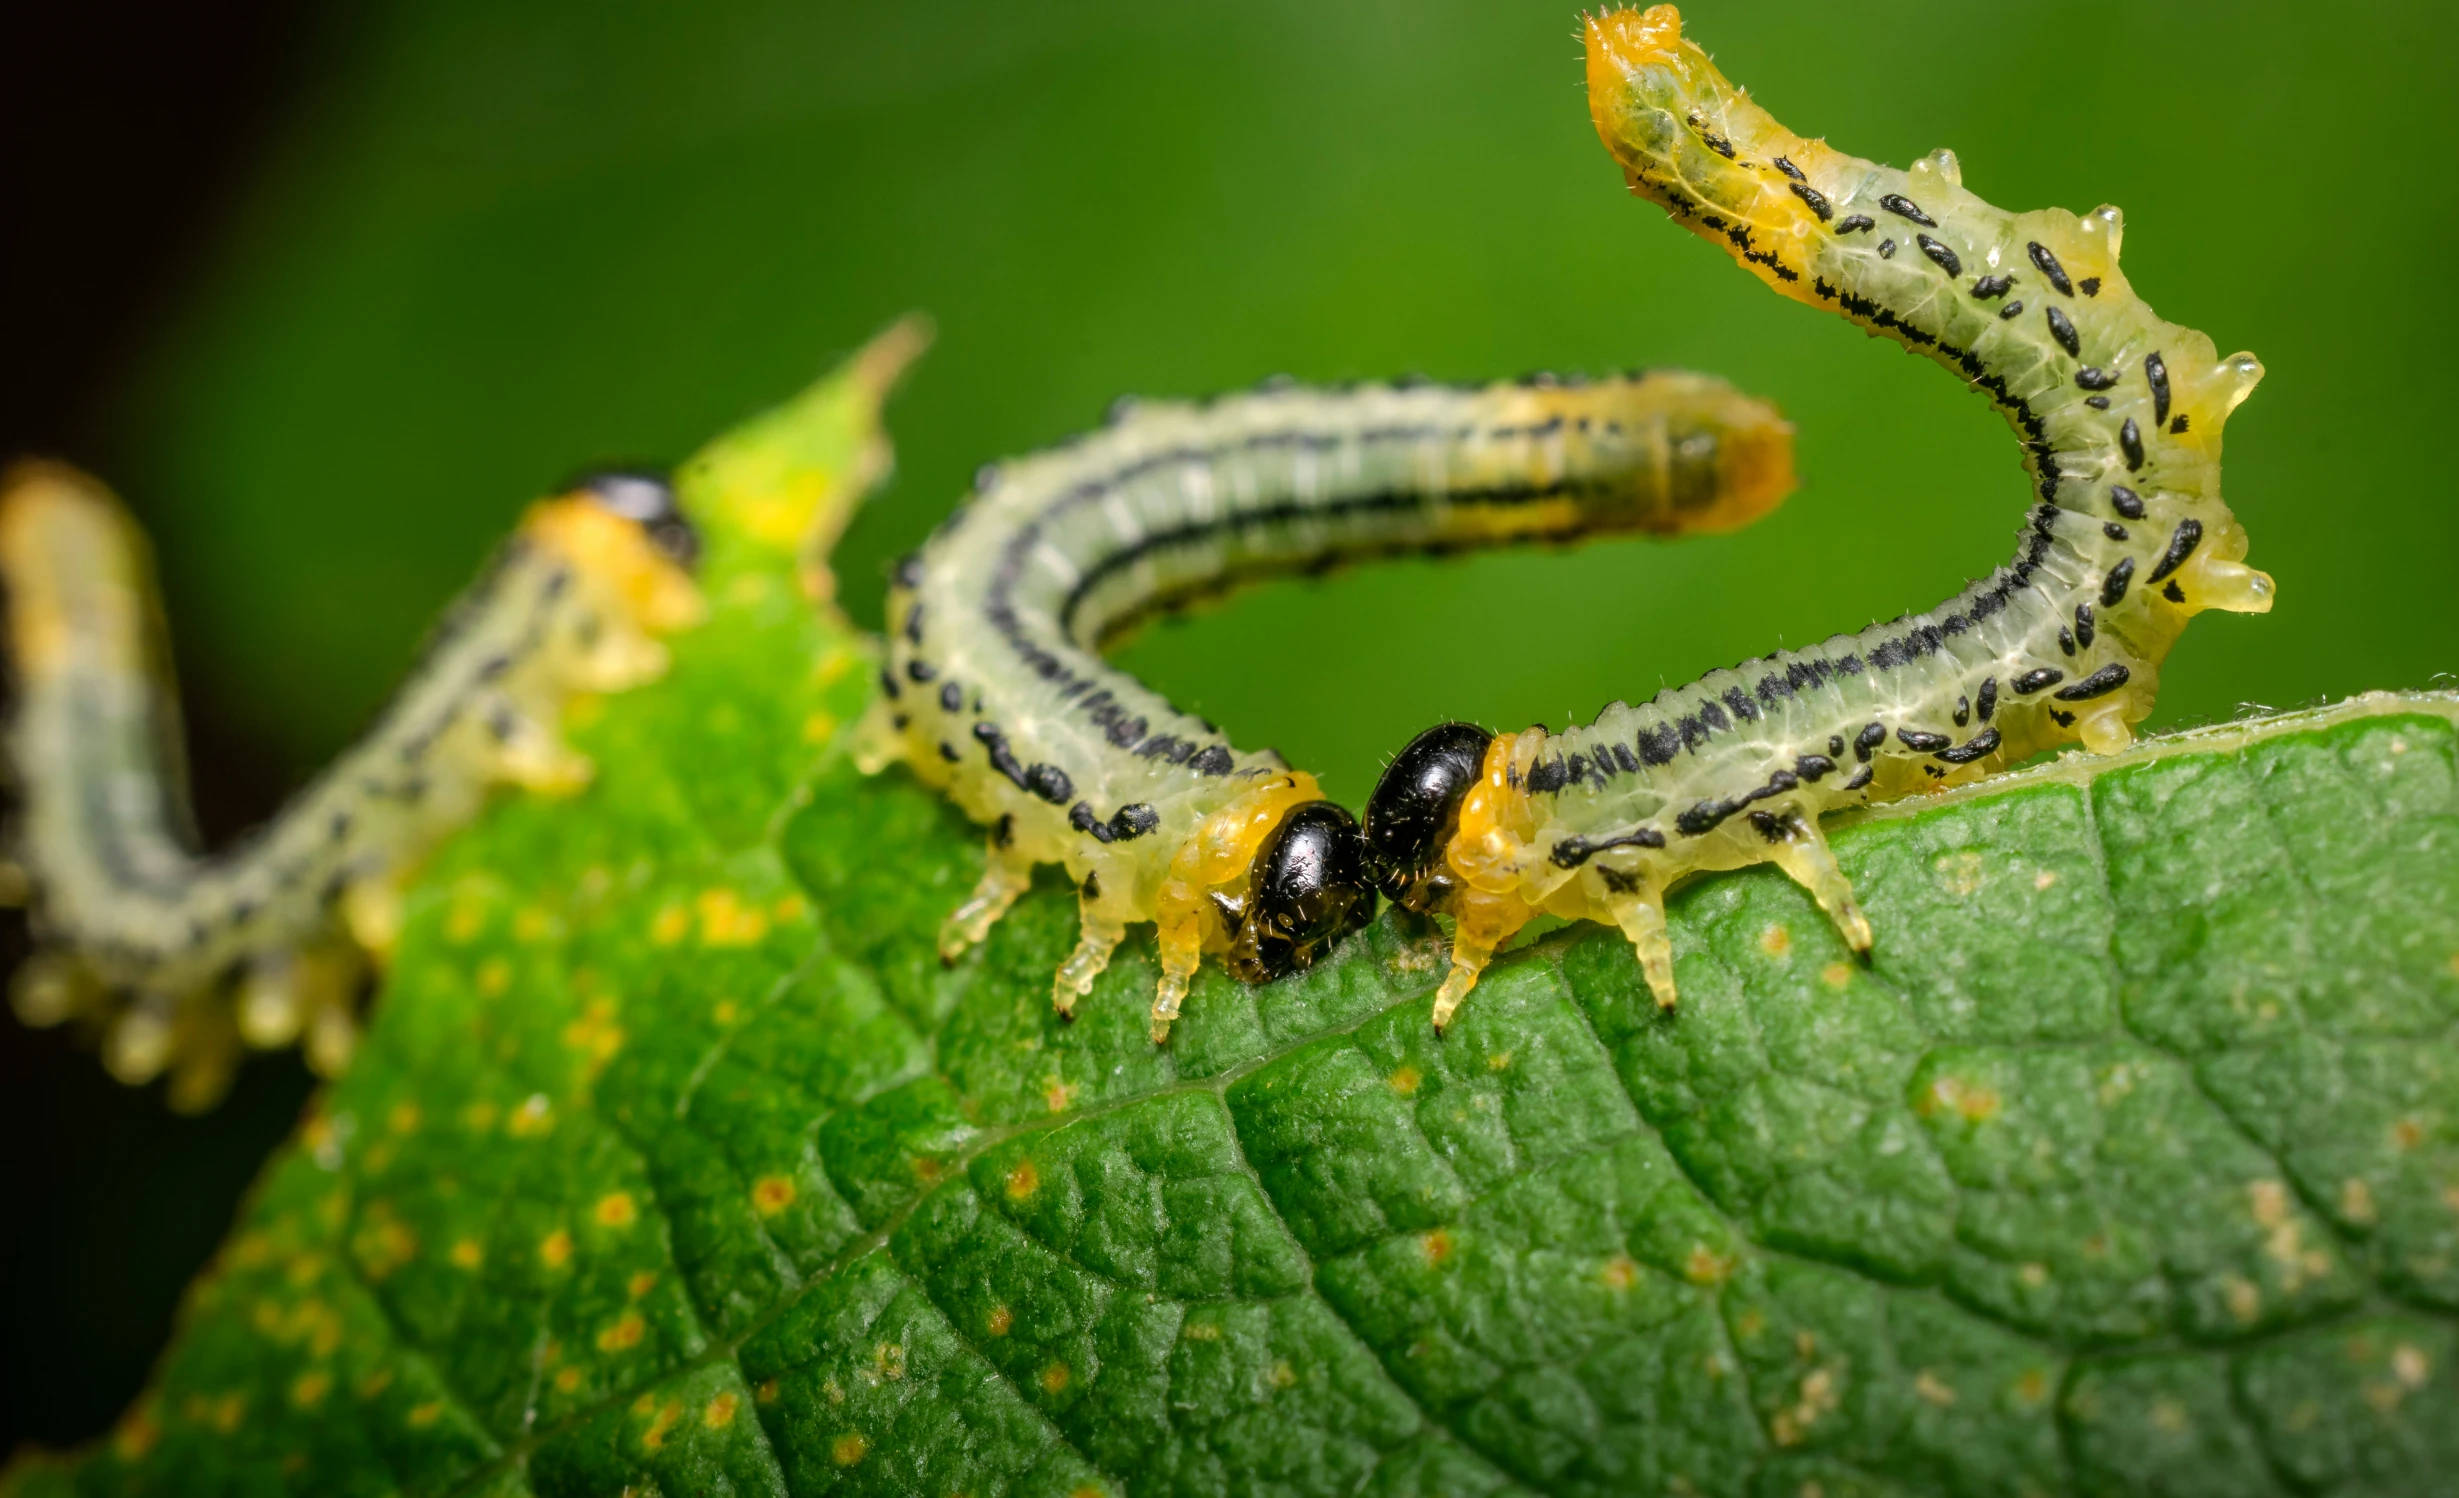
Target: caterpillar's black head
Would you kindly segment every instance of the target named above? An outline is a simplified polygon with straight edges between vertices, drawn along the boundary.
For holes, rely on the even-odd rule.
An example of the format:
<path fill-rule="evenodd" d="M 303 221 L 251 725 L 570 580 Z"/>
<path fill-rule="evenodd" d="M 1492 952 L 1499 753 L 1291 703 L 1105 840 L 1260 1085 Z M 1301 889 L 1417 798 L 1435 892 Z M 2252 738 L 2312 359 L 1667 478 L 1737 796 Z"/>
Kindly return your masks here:
<path fill-rule="evenodd" d="M 588 474 L 571 486 L 573 491 L 586 496 L 608 511 L 638 524 L 654 548 L 687 571 L 695 568 L 701 552 L 701 537 L 682 512 L 671 484 L 663 474 L 640 470 L 615 470 Z"/>
<path fill-rule="evenodd" d="M 1395 757 L 1379 780 L 1367 805 L 1363 838 L 1370 874 L 1377 886 L 1396 903 L 1424 914 L 1439 909 L 1455 882 L 1443 853 L 1457 829 L 1460 801 L 1480 777 L 1491 734 L 1471 724 L 1450 721 L 1422 732 Z"/>
<path fill-rule="evenodd" d="M 1294 807 L 1260 845 L 1250 867 L 1249 891 L 1227 962 L 1233 974 L 1249 984 L 1265 982 L 1311 966 L 1321 952 L 1371 919 L 1375 897 L 1364 871 L 1364 847 L 1355 821 L 1345 809 L 1330 801 L 1313 801 Z"/>

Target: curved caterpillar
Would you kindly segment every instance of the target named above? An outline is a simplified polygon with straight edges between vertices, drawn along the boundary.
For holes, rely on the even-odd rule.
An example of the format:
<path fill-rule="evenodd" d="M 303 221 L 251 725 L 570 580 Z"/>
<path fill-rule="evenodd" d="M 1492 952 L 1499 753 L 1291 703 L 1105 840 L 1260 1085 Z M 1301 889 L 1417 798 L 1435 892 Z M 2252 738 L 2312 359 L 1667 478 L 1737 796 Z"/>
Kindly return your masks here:
<path fill-rule="evenodd" d="M 1660 1005 L 1676 999 L 1662 904 L 1667 886 L 1689 873 L 1772 861 L 1809 890 L 1856 951 L 1870 950 L 1871 929 L 1816 825 L 1821 811 L 1977 778 L 2062 741 L 2114 753 L 2151 709 L 2161 661 L 2191 616 L 2207 608 L 2263 613 L 2273 602 L 2272 580 L 2242 564 L 2247 539 L 2218 492 L 2222 425 L 2263 373 L 2250 354 L 2221 359 L 2206 336 L 2156 318 L 2119 271 L 2119 211 L 2006 213 L 1963 191 L 1954 155 L 1939 150 L 1905 172 L 1874 165 L 1789 132 L 1722 76 L 1665 4 L 1587 20 L 1587 83 L 1595 127 L 1632 187 L 1789 298 L 1836 312 L 1948 367 L 1991 398 L 2020 437 L 2036 493 L 2014 560 L 1935 609 L 1709 675 L 1637 708 L 1615 703 L 1587 727 L 1491 736 L 1457 723 L 1431 730 L 1394 762 L 1367 811 L 1381 878 L 1403 903 L 1457 917 L 1453 964 L 1433 1007 L 1438 1029 L 1453 1015 L 1495 949 L 1540 911 L 1615 924 L 1627 934 Z"/>
<path fill-rule="evenodd" d="M 394 881 L 502 781 L 556 793 L 584 785 L 591 767 L 557 735 L 562 706 L 576 693 L 622 690 L 662 674 L 667 653 L 653 636 L 694 623 L 702 605 L 690 572 L 699 544 L 662 478 L 606 474 L 533 506 L 484 574 L 447 616 L 416 671 L 366 735 L 250 838 L 218 855 L 199 856 L 187 820 L 176 720 L 146 547 L 134 523 L 96 482 L 59 464 L 24 463 L 0 480 L 0 578 L 5 578 L 16 697 L 6 743 L 23 801 L 13 851 L 33 889 L 35 926 L 51 948 L 20 970 L 13 995 L 18 1014 L 38 1026 L 84 1016 L 104 1025 L 103 1060 L 117 1078 L 137 1085 L 171 1068 L 174 1106 L 208 1107 L 226 1084 L 241 1042 L 275 1048 L 304 1034 L 309 1060 L 329 1074 L 349 1057 L 361 946 L 381 956 L 399 924 Z"/>
<path fill-rule="evenodd" d="M 971 497 L 895 575 L 888 602 L 889 654 L 858 758 L 870 771 L 900 759 L 991 831 L 986 873 L 941 931 L 948 961 L 982 939 L 1045 862 L 1062 863 L 1080 891 L 1080 940 L 1053 980 L 1056 1007 L 1070 1014 L 1134 921 L 1157 922 L 1162 966 L 1151 1029 L 1164 1040 L 1205 951 L 1252 983 L 1298 968 L 1373 911 L 1353 820 L 1274 752 L 1245 752 L 1101 658 L 1098 649 L 1153 613 L 1262 575 L 1374 555 L 1632 531 L 1669 534 L 1730 529 L 1762 515 L 1792 489 L 1791 430 L 1772 409 L 1704 376 L 1665 373 L 1582 384 L 1542 380 L 1477 389 L 1372 385 L 1341 391 L 1273 387 L 1204 404 L 1129 404 L 1106 427 L 1062 448 L 985 468 Z"/>

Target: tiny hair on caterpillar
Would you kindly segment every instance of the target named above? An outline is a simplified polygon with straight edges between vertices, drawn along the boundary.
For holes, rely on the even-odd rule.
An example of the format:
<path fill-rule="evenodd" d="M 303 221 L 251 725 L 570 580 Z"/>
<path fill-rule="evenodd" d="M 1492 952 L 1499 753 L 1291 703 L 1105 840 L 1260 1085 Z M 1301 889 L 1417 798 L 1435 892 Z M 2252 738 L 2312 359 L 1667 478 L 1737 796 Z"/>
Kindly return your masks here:
<path fill-rule="evenodd" d="M 1108 425 L 1057 448 L 985 467 L 968 499 L 893 576 L 880 691 L 858 737 L 857 763 L 873 772 L 900 761 L 990 831 L 984 876 L 941 929 L 940 953 L 949 962 L 983 939 L 1044 863 L 1060 863 L 1079 892 L 1080 940 L 1054 976 L 1054 1003 L 1067 1016 L 1105 968 L 1131 922 L 1156 922 L 1161 970 L 1150 1018 L 1154 1040 L 1165 1040 L 1205 952 L 1251 983 L 1294 972 L 1373 914 L 1374 892 L 1355 820 L 1276 753 L 1236 749 L 1215 725 L 1180 710 L 1099 654 L 1142 620 L 1258 577 L 1370 557 L 1631 532 L 1677 535 L 1733 529 L 1763 515 L 1793 489 L 1791 429 L 1772 408 L 1706 376 L 1666 372 L 1591 380 L 1545 377 L 1465 389 L 1423 382 L 1321 389 L 1280 382 L 1202 403 L 1121 402 Z"/>
<path fill-rule="evenodd" d="M 99 1030 L 106 1069 L 131 1085 L 168 1073 L 171 1104 L 192 1111 L 218 1099 L 243 1048 L 301 1044 L 319 1072 L 339 1071 L 356 1042 L 355 1008 L 370 958 L 383 959 L 399 927 L 398 882 L 442 837 L 470 819 L 498 783 L 563 794 L 588 783 L 592 766 L 561 739 L 562 709 L 576 694 L 621 691 L 662 675 L 668 652 L 656 637 L 696 622 L 703 604 L 692 574 L 700 542 L 662 475 L 601 473 L 535 505 L 428 642 L 420 664 L 367 733 L 261 827 L 223 852 L 200 854 L 188 815 L 179 723 L 147 547 L 135 523 L 100 483 L 59 463 L 22 462 L 0 477 L 0 582 L 5 582 L 13 697 L 5 742 L 20 801 L 9 852 L 43 949 L 18 971 L 11 997 L 18 1016 L 35 1026 L 80 1021 Z"/>
<path fill-rule="evenodd" d="M 2126 747 L 2153 705 L 2160 665 L 2187 622 L 2200 611 L 2267 612 L 2272 580 L 2244 565 L 2247 538 L 2220 495 L 2221 428 L 2263 373 L 2251 354 L 2221 357 L 2205 335 L 2158 319 L 2121 273 L 2119 210 L 2004 212 L 1964 190 L 1954 154 L 1939 150 L 1899 172 L 1787 131 L 1684 37 L 1673 5 L 1599 13 L 1584 24 L 1593 124 L 1631 187 L 1788 298 L 1830 311 L 1943 365 L 1992 399 L 2019 437 L 2034 491 L 2014 559 L 1934 609 L 1722 670 L 1635 707 L 1617 701 L 1585 727 L 1493 734 L 1456 722 L 1429 730 L 1396 758 L 1369 802 L 1364 826 L 1377 882 L 1402 905 L 1455 918 L 1452 966 L 1432 1007 L 1438 1030 L 1450 1020 L 1496 949 L 1541 913 L 1614 925 L 1627 936 L 1660 1005 L 1677 998 L 1663 903 L 1669 886 L 1690 874 L 1772 862 L 1807 889 L 1855 951 L 1868 955 L 1873 933 L 1819 828 L 1820 813 L 1976 779 L 2062 743 L 2104 755 Z"/>

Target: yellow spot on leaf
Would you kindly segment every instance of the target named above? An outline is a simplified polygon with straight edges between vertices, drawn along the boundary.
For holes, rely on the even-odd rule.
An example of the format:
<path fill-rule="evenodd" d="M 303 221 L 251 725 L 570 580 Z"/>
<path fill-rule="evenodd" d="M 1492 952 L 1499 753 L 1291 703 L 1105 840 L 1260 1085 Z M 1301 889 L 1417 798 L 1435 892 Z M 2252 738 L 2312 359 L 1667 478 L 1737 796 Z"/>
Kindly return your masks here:
<path fill-rule="evenodd" d="M 1761 933 L 1759 944 L 1763 952 L 1772 958 L 1783 958 L 1789 954 L 1791 947 L 1791 937 L 1788 927 L 1782 923 L 1773 923 Z"/>
<path fill-rule="evenodd" d="M 770 912 L 777 923 L 786 924 L 802 920 L 808 913 L 808 903 L 801 894 L 789 893 L 774 901 Z"/>
<path fill-rule="evenodd" d="M 433 1425 L 443 1414 L 443 1402 L 439 1400 L 431 1400 L 415 1406 L 407 1413 L 406 1421 L 412 1428 L 423 1428 Z"/>
<path fill-rule="evenodd" d="M 738 1007 L 733 1000 L 721 1000 L 711 1010 L 713 1022 L 721 1026 L 732 1026 L 740 1015 Z"/>
<path fill-rule="evenodd" d="M 1822 968 L 1820 976 L 1823 983 L 1832 988 L 1840 989 L 1848 985 L 1852 976 L 1852 968 L 1847 962 L 1837 961 L 1828 964 Z"/>
<path fill-rule="evenodd" d="M 667 1435 L 678 1421 L 682 1413 L 681 1402 L 670 1400 L 659 1407 L 642 1433 L 641 1442 L 644 1449 L 653 1451 L 662 1449 Z"/>
<path fill-rule="evenodd" d="M 2036 873 L 2033 883 L 2036 892 L 2048 890 L 2058 882 L 2059 876 L 2055 870 L 2043 869 Z"/>
<path fill-rule="evenodd" d="M 2431 1374 L 2431 1360 L 2422 1350 L 2411 1344 L 2403 1343 L 2394 1348 L 2390 1361 L 2391 1371 L 2400 1384 L 2410 1390 L 2423 1389 Z"/>
<path fill-rule="evenodd" d="M 1454 1242 L 1448 1230 L 1438 1228 L 1421 1236 L 1419 1242 L 1422 1256 L 1429 1266 L 1438 1266 L 1448 1261 L 1454 1251 Z"/>
<path fill-rule="evenodd" d="M 2037 1289 L 2046 1285 L 2049 1278 L 2047 1266 L 2038 1262 L 2027 1262 L 2019 1267 L 2018 1276 L 2022 1283 L 2029 1288 Z"/>
<path fill-rule="evenodd" d="M 1414 1065 L 1404 1063 L 1388 1075 L 1387 1083 L 1395 1093 L 1401 1096 L 1412 1096 L 1418 1089 L 1422 1080 L 1420 1072 Z"/>
<path fill-rule="evenodd" d="M 643 1317 L 637 1311 L 627 1311 L 599 1334 L 596 1341 L 600 1351 L 611 1352 L 626 1350 L 639 1345 L 645 1336 L 646 1326 Z"/>
<path fill-rule="evenodd" d="M 642 1270 L 634 1273 L 627 1282 L 627 1294 L 634 1299 L 638 1299 L 646 1295 L 656 1284 L 657 1276 L 653 1271 Z"/>
<path fill-rule="evenodd" d="M 834 715 L 824 710 L 811 712 L 805 719 L 802 726 L 802 738 L 806 744 L 816 747 L 824 746 L 834 739 L 841 724 Z"/>
<path fill-rule="evenodd" d="M 524 908 L 516 914 L 512 929 L 516 939 L 525 942 L 537 942 L 545 939 L 552 934 L 554 927 L 553 919 L 545 910 L 533 906 Z"/>
<path fill-rule="evenodd" d="M 484 929 L 487 912 L 483 901 L 473 898 L 454 899 L 445 921 L 444 933 L 448 941 L 458 944 L 465 944 L 475 939 Z"/>
<path fill-rule="evenodd" d="M 1043 1102 L 1048 1112 L 1055 1113 L 1065 1112 L 1074 1105 L 1078 1090 L 1076 1086 L 1067 1082 L 1053 1073 L 1046 1078 Z"/>
<path fill-rule="evenodd" d="M 1285 1359 L 1274 1364 L 1268 1376 L 1270 1382 L 1275 1389 L 1286 1389 L 1294 1386 L 1297 1380 L 1294 1370 Z"/>
<path fill-rule="evenodd" d="M 702 1414 L 703 1424 L 712 1429 L 724 1428 L 732 1423 L 739 1404 L 739 1397 L 731 1392 L 720 1392 L 709 1401 Z"/>
<path fill-rule="evenodd" d="M 752 1199 L 756 1210 L 763 1216 L 772 1216 L 788 1207 L 795 1201 L 797 1193 L 793 1183 L 784 1177 L 772 1175 L 760 1178 L 753 1186 Z"/>
<path fill-rule="evenodd" d="M 505 1132 L 515 1139 L 525 1139 L 545 1133 L 552 1127 L 552 1103 L 543 1093 L 533 1093 L 509 1114 L 505 1122 Z"/>
<path fill-rule="evenodd" d="M 395 1105 L 388 1113 L 388 1126 L 393 1133 L 403 1135 L 415 1132 L 421 1120 L 421 1110 L 415 1102 L 403 1101 Z"/>
<path fill-rule="evenodd" d="M 500 997 L 509 989 L 512 977 L 511 965 L 504 959 L 497 956 L 482 962 L 475 975 L 475 985 L 481 996 L 489 998 Z"/>
<path fill-rule="evenodd" d="M 114 1448 L 123 1459 L 130 1461 L 139 1460 L 149 1453 L 159 1439 L 160 1428 L 150 1409 L 139 1407 L 124 1420 L 113 1438 Z"/>
<path fill-rule="evenodd" d="M 1219 1341 L 1223 1334 L 1220 1326 L 1215 1322 L 1191 1320 L 1183 1325 L 1181 1335 L 1184 1340 L 1199 1341 Z"/>
<path fill-rule="evenodd" d="M 1053 1362 L 1045 1367 L 1038 1376 L 1037 1382 L 1046 1394 L 1055 1396 L 1067 1389 L 1072 1377 L 1071 1369 L 1063 1362 Z"/>
<path fill-rule="evenodd" d="M 2048 1397 L 2050 1385 L 2046 1373 L 2036 1368 L 2027 1370 L 2016 1380 L 2015 1391 L 2019 1399 L 2027 1404 L 2038 1405 Z"/>
<path fill-rule="evenodd" d="M 332 1380 L 330 1374 L 322 1370 L 311 1370 L 300 1375 L 293 1383 L 291 1393 L 292 1401 L 302 1407 L 312 1407 L 321 1402 L 330 1390 Z"/>
<path fill-rule="evenodd" d="M 1914 1382 L 1914 1391 L 1918 1397 L 1939 1408 L 1951 1407 L 1957 1402 L 1957 1396 L 1953 1388 L 1944 1383 L 1931 1370 L 1924 1368 L 1917 1373 Z"/>
<path fill-rule="evenodd" d="M 870 1443 L 861 1433 L 847 1432 L 837 1437 L 831 1447 L 831 1457 L 835 1464 L 844 1467 L 850 1467 L 860 1462 L 868 1452 Z"/>
<path fill-rule="evenodd" d="M 394 1375 L 391 1369 L 379 1369 L 362 1380 L 355 1391 L 362 1400 L 371 1400 L 383 1393 L 393 1383 Z"/>
<path fill-rule="evenodd" d="M 483 1261 L 483 1248 L 475 1239 L 463 1238 L 455 1242 L 449 1251 L 450 1261 L 457 1267 L 467 1270 L 476 1270 Z"/>
<path fill-rule="evenodd" d="M 1038 1172 L 1030 1157 L 1019 1161 L 1005 1176 L 1005 1193 L 1011 1201 L 1023 1201 L 1030 1198 L 1038 1191 L 1040 1183 Z"/>
<path fill-rule="evenodd" d="M 689 914 L 681 905 L 668 905 L 660 910 L 651 927 L 651 940 L 660 945 L 672 945 L 681 940 L 689 929 Z"/>
<path fill-rule="evenodd" d="M 1984 882 L 1983 856 L 1977 852 L 1967 851 L 1939 856 L 1934 865 L 1942 888 L 1957 899 L 1968 898 L 1980 890 Z"/>
<path fill-rule="evenodd" d="M 582 1370 L 575 1366 L 566 1366 L 555 1373 L 553 1380 L 554 1387 L 560 1392 L 568 1394 L 578 1391 L 583 1379 Z"/>
<path fill-rule="evenodd" d="M 601 1197 L 593 1208 L 592 1216 L 602 1226 L 619 1229 L 631 1226 L 638 1218 L 637 1206 L 628 1192 L 616 1191 Z"/>
<path fill-rule="evenodd" d="M 1684 1266 L 1684 1279 L 1697 1286 L 1713 1287 L 1723 1284 L 1736 1267 L 1732 1256 L 1716 1254 L 1703 1244 L 1694 1246 L 1686 1258 Z"/>
<path fill-rule="evenodd" d="M 993 1307 L 985 1321 L 988 1334 L 994 1337 L 1004 1337 L 1011 1331 L 1014 1319 L 1012 1311 L 1005 1304 Z"/>
<path fill-rule="evenodd" d="M 762 939 L 770 927 L 766 913 L 744 903 L 736 892 L 727 888 L 716 888 L 704 892 L 695 900 L 700 922 L 700 938 L 704 945 L 724 947 L 750 945 Z"/>
<path fill-rule="evenodd" d="M 2181 1433 L 2189 1428 L 2190 1422 L 2187 1410 L 2177 1401 L 2166 1398 L 2154 1398 L 2150 1408 L 2150 1418 L 2154 1427 L 2168 1433 Z"/>
<path fill-rule="evenodd" d="M 2351 1177 L 2343 1181 L 2339 1197 L 2340 1214 L 2351 1223 L 2359 1225 L 2370 1225 L 2376 1222 L 2378 1215 L 2376 1205 L 2368 1183 L 2361 1178 Z"/>
<path fill-rule="evenodd" d="M 1619 1255 L 1607 1260 L 1600 1273 L 1600 1279 L 1607 1288 L 1616 1291 L 1628 1291 L 1639 1281 L 1640 1267 L 1636 1261 L 1627 1256 Z"/>
<path fill-rule="evenodd" d="M 779 1384 L 776 1378 L 772 1377 L 762 1381 L 755 1389 L 754 1395 L 757 1402 L 764 1405 L 774 1403 L 779 1393 Z"/>
<path fill-rule="evenodd" d="M 2258 1319 L 2261 1308 L 2261 1295 L 2258 1287 L 2243 1276 L 2231 1274 L 2223 1277 L 2222 1286 L 2224 1300 L 2231 1314 L 2241 1323 L 2250 1325 Z"/>
<path fill-rule="evenodd" d="M 494 1103 L 482 1100 L 471 1104 L 463 1112 L 463 1123 L 471 1132 L 482 1133 L 490 1132 L 496 1125 L 500 1111 Z"/>
<path fill-rule="evenodd" d="M 1487 1065 L 1491 1071 L 1498 1071 L 1506 1069 L 1511 1065 L 1514 1054 L 1511 1050 L 1503 1050 L 1494 1053 L 1488 1057 Z"/>
<path fill-rule="evenodd" d="M 540 1242 L 539 1256 L 543 1265 L 550 1269 L 560 1269 L 570 1262 L 573 1251 L 573 1240 L 568 1230 L 559 1228 L 548 1235 Z"/>

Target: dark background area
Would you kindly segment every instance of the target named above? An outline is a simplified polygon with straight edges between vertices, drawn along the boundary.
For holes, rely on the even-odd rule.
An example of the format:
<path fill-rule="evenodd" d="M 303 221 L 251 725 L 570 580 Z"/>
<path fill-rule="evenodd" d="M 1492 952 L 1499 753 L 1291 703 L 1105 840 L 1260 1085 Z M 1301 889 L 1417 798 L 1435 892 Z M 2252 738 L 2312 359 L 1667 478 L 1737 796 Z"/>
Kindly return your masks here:
<path fill-rule="evenodd" d="M 1623 193 L 1583 110 L 1573 5 L 1557 0 L 1268 0 L 1231 9 L 1117 0 L 943 0 L 929 8 L 789 0 L 369 0 L 340 15 L 298 0 L 0 5 L 0 452 L 64 456 L 116 486 L 154 535 L 182 678 L 201 820 L 219 838 L 255 820 L 349 738 L 408 666 L 421 633 L 530 497 L 593 460 L 685 454 L 912 307 L 931 312 L 942 336 L 890 413 L 902 469 L 839 549 L 845 600 L 859 618 L 878 610 L 882 563 L 918 541 L 984 460 L 1042 446 L 1092 422 L 1116 394 L 1199 395 L 1285 371 L 1309 380 L 1686 364 L 1775 398 L 1800 428 L 1801 495 L 1740 536 L 1406 563 L 1266 588 L 1129 644 L 1123 662 L 1248 745 L 1277 745 L 1354 807 L 1389 749 L 1439 717 L 1560 724 L 1741 658 L 1931 603 L 2009 554 L 2025 492 L 2004 427 L 1941 371 L 1781 299 Z M 2164 316 L 2263 356 L 2272 373 L 2229 430 L 2229 497 L 2282 591 L 2268 618 L 2206 617 L 2171 657 L 2156 727 L 2432 679 L 2459 663 L 2459 522 L 2440 442 L 2459 391 L 2459 311 L 2433 288 L 2459 216 L 2435 154 L 2459 133 L 2459 8 L 2378 0 L 2317 16 L 2289 0 L 2118 7 L 2084 0 L 1996 8 L 1907 0 L 1867 27 L 1829 0 L 1688 5 L 1690 30 L 1783 121 L 1896 164 L 1952 144 L 1972 190 L 2005 207 L 2124 205 L 2126 273 Z M 121 1409 L 164 1337 L 177 1296 L 309 1090 L 293 1058 L 258 1059 L 217 1113 L 191 1121 L 110 1082 L 75 1042 L 0 1018 L 0 1445 L 88 1437 Z"/>
<path fill-rule="evenodd" d="M 311 19 L 305 0 L 205 0 L 192 4 L 81 0 L 74 4 L 8 4 L 0 13 L 0 456 L 54 454 L 107 474 L 129 460 L 107 416 L 107 397 L 196 278 L 199 261 L 297 81 Z M 173 1117 L 155 1094 L 117 1086 L 66 1033 L 34 1031 L 0 1018 L 0 1457 L 28 1438 L 51 1444 L 88 1438 L 117 1416 L 163 1341 L 177 1294 L 218 1240 L 264 1153 L 290 1129 L 310 1082 L 293 1054 L 251 1061 L 224 1107 L 202 1120 Z M 207 697 L 190 694 L 199 823 L 218 838 L 256 821 L 277 803 L 291 772 Z M 22 918 L 0 913 L 0 965 L 13 971 L 27 944 Z"/>

